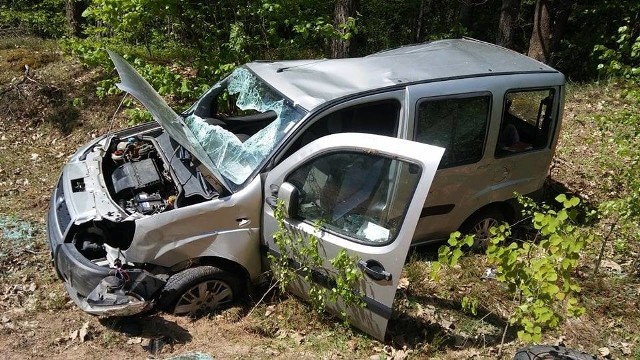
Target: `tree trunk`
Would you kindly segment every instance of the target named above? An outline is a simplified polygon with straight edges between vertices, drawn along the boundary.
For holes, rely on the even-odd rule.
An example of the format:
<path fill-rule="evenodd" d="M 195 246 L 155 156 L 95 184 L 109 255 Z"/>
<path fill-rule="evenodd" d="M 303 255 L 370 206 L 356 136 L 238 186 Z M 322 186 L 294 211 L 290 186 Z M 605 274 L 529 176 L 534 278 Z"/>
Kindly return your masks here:
<path fill-rule="evenodd" d="M 424 24 L 424 20 L 426 15 L 430 9 L 432 0 L 421 0 L 420 7 L 416 24 L 415 39 L 416 42 L 422 42 L 424 34 L 423 30 Z"/>
<path fill-rule="evenodd" d="M 502 4 L 498 29 L 498 32 L 496 38 L 496 44 L 509 48 L 513 48 L 513 32 L 517 18 L 520 6 L 520 0 L 502 0 Z"/>
<path fill-rule="evenodd" d="M 545 63 L 549 60 L 551 40 L 551 30 L 552 22 L 550 18 L 550 13 L 549 9 L 550 5 L 550 0 L 537 0 L 535 8 L 533 30 L 529 45 L 528 56 Z"/>
<path fill-rule="evenodd" d="M 72 36 L 79 37 L 83 35 L 82 30 L 85 20 L 82 16 L 82 13 L 86 10 L 87 6 L 87 0 L 65 0 L 66 16 L 67 22 Z"/>
<path fill-rule="evenodd" d="M 552 35 L 552 39 L 550 47 L 550 50 L 552 53 L 557 51 L 563 38 L 572 8 L 572 7 L 576 0 L 559 0 L 556 7 L 554 16 L 555 20 L 553 26 Z"/>
<path fill-rule="evenodd" d="M 349 17 L 354 17 L 359 5 L 358 0 L 337 0 L 334 10 L 334 26 L 339 32 L 344 33 L 344 31 L 341 27 L 341 25 L 346 24 Z M 347 39 L 334 37 L 331 41 L 331 58 L 342 58 L 349 57 L 353 50 L 353 46 L 351 39 Z"/>
<path fill-rule="evenodd" d="M 470 0 L 459 0 L 458 3 L 458 24 L 462 26 L 463 28 L 467 29 L 470 27 L 471 15 L 471 5 L 469 1 Z"/>

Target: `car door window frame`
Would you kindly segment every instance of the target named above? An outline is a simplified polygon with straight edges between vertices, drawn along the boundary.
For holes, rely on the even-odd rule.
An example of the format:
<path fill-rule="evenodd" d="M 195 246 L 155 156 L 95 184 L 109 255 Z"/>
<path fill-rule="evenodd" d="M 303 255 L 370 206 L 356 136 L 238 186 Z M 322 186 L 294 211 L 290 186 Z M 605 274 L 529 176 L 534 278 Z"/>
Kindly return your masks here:
<path fill-rule="evenodd" d="M 482 146 L 481 147 L 479 156 L 473 160 L 457 162 L 442 165 L 446 157 L 446 152 L 442 159 L 441 163 L 438 169 L 445 169 L 477 163 L 483 159 L 485 155 L 485 151 L 487 144 L 487 140 L 492 121 L 492 115 L 494 99 L 494 94 L 490 91 L 475 91 L 475 92 L 440 95 L 420 98 L 416 103 L 415 110 L 415 120 L 413 128 L 413 141 L 422 142 L 417 139 L 420 128 L 419 123 L 419 119 L 421 111 L 420 107 L 427 102 L 476 98 L 488 98 L 487 109 L 485 121 Z M 455 127 L 452 131 L 454 137 L 455 135 L 456 131 Z M 444 151 L 454 151 L 451 149 L 447 149 Z M 455 142 L 455 136 L 453 140 Z"/>
<path fill-rule="evenodd" d="M 390 163 L 396 161 L 395 165 L 390 164 L 383 167 L 381 175 L 385 175 L 388 177 L 392 167 L 398 168 L 403 165 L 409 168 L 415 167 L 417 172 L 412 174 L 415 178 L 415 184 L 410 184 L 410 188 L 403 190 L 409 197 L 404 203 L 404 207 L 396 210 L 401 210 L 401 215 L 395 219 L 396 227 L 395 231 L 388 229 L 391 235 L 387 240 L 383 241 L 367 240 L 354 236 L 352 232 L 342 231 L 334 226 L 325 224 L 320 221 L 320 229 L 331 234 L 352 242 L 368 246 L 377 247 L 386 246 L 396 241 L 407 214 L 410 205 L 423 171 L 422 167 L 411 160 L 385 154 L 374 154 L 364 151 L 359 151 L 352 149 L 335 149 L 329 151 L 321 152 L 310 158 L 295 168 L 287 172 L 284 178 L 286 182 L 292 183 L 291 178 L 295 173 L 307 166 L 312 166 L 313 163 L 324 157 L 331 156 L 335 154 L 354 154 L 366 156 L 377 156 L 379 159 Z M 300 204 L 297 205 L 298 210 L 293 218 L 311 225 L 316 225 L 319 219 L 312 219 L 306 218 L 300 215 Z M 399 171 L 401 170 L 396 169 L 395 179 L 389 182 L 387 192 L 387 197 L 389 191 L 397 192 L 397 189 L 391 190 L 399 185 L 397 180 L 400 176 Z M 301 192 L 300 184 L 293 184 Z M 372 192 L 373 196 L 369 196 L 368 200 L 375 196 L 375 192 Z M 390 206 L 388 197 L 385 204 Z M 385 227 L 379 224 L 373 223 L 378 226 Z"/>
<path fill-rule="evenodd" d="M 303 119 L 301 124 L 286 141 L 284 145 L 275 157 L 271 167 L 278 165 L 285 159 L 301 148 L 301 147 L 294 148 L 298 140 L 302 138 L 306 132 L 318 122 L 335 113 L 363 106 L 385 102 L 395 102 L 398 107 L 397 117 L 395 120 L 393 137 L 398 137 L 402 131 L 403 127 L 405 127 L 404 120 L 406 116 L 405 103 L 405 95 L 404 90 L 394 90 L 394 91 L 377 94 L 368 95 L 359 99 L 346 101 L 323 109 L 314 114 L 310 114 L 307 118 Z"/>

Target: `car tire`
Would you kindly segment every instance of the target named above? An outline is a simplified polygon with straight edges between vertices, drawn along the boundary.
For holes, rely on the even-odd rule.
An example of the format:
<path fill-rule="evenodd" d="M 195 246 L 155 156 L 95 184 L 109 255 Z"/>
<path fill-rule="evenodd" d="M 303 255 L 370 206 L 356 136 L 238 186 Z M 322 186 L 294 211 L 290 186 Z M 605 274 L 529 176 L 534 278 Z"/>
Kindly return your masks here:
<path fill-rule="evenodd" d="M 475 235 L 474 239 L 474 243 L 472 247 L 473 251 L 485 251 L 488 246 L 488 241 L 490 237 L 489 231 L 491 227 L 496 226 L 505 221 L 504 215 L 498 208 L 488 208 L 477 212 L 464 222 L 459 231 L 464 234 Z"/>
<path fill-rule="evenodd" d="M 566 348 L 562 346 L 532 345 L 518 350 L 514 356 L 513 360 L 587 360 L 595 360 L 598 358 L 583 352 Z"/>
<path fill-rule="evenodd" d="M 229 306 L 237 299 L 241 289 L 241 280 L 229 273 L 213 266 L 200 266 L 189 268 L 175 274 L 169 278 L 158 300 L 158 309 L 177 315 L 196 316 L 200 314 L 214 311 Z"/>

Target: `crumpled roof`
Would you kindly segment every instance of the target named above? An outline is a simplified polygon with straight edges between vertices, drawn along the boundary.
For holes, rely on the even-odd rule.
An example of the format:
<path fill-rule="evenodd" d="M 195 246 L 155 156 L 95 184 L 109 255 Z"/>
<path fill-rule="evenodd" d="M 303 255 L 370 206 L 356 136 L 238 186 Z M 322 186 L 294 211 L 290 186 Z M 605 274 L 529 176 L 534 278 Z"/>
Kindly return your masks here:
<path fill-rule="evenodd" d="M 410 82 L 430 81 L 445 78 L 496 74 L 514 72 L 557 72 L 557 70 L 526 56 L 499 46 L 471 39 L 450 39 L 397 48 L 360 58 L 282 61 L 274 62 L 254 62 L 246 65 L 256 74 L 298 105 L 309 111 L 327 101 L 348 95 Z"/>

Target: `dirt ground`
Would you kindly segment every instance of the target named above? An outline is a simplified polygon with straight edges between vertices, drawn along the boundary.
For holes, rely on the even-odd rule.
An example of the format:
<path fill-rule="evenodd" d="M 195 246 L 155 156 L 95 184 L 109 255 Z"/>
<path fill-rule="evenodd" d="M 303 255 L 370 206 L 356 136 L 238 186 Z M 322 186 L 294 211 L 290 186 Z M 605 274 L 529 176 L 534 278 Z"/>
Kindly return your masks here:
<path fill-rule="evenodd" d="M 486 267 L 482 257 L 470 257 L 463 266 L 470 267 L 453 282 L 433 285 L 423 271 L 430 256 L 429 250 L 412 254 L 406 269 L 408 281 L 397 297 L 397 313 L 390 326 L 387 343 L 378 342 L 328 316 L 315 313 L 296 299 L 271 292 L 259 303 L 265 288 L 256 290 L 251 299 L 232 308 L 197 319 L 178 317 L 160 313 L 125 319 L 101 319 L 80 311 L 69 299 L 51 264 L 46 243 L 45 220 L 50 194 L 65 160 L 82 144 L 98 135 L 128 125 L 122 113 L 112 116 L 122 96 L 98 99 L 93 88 L 100 75 L 63 56 L 55 44 L 35 39 L 0 39 L 0 359 L 46 358 L 57 359 L 165 358 L 209 355 L 216 358 L 331 358 L 403 359 L 408 358 L 496 358 L 506 317 L 499 311 L 509 301 L 498 297 L 503 290 L 496 284 L 479 282 L 479 277 Z M 583 301 L 589 312 L 580 318 L 568 320 L 559 329 L 546 333 L 545 342 L 552 343 L 562 340 L 569 346 L 603 356 L 605 347 L 612 358 L 638 358 L 640 312 L 638 303 L 640 284 L 634 268 L 638 245 L 634 244 L 621 251 L 610 250 L 606 254 L 607 266 L 599 278 L 588 277 L 589 264 L 582 271 Z M 589 119 L 611 106 L 627 106 L 614 85 L 573 85 L 568 94 L 562 137 L 551 172 L 554 187 L 577 194 L 595 204 L 610 195 L 606 165 L 592 160 L 608 148 Z M 474 288 L 492 305 L 483 318 L 465 316 L 460 310 L 459 298 Z M 508 359 L 521 344 L 510 334 L 502 351 Z M 585 259 L 592 259 L 597 247 L 595 243 L 585 254 Z M 30 66 L 25 76 L 25 64 Z"/>

